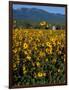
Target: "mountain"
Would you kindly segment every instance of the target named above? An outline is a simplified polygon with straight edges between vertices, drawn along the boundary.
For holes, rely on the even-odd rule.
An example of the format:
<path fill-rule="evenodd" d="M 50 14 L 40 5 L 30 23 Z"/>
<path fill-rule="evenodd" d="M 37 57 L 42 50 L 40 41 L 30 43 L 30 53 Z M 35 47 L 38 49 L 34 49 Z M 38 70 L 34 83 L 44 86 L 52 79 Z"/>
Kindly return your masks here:
<path fill-rule="evenodd" d="M 45 11 L 41 9 L 33 8 L 23 8 L 19 9 L 13 9 L 13 19 L 20 20 L 26 20 L 34 22 L 47 21 L 48 23 L 55 24 L 65 24 L 65 15 L 60 14 L 56 14 Z"/>

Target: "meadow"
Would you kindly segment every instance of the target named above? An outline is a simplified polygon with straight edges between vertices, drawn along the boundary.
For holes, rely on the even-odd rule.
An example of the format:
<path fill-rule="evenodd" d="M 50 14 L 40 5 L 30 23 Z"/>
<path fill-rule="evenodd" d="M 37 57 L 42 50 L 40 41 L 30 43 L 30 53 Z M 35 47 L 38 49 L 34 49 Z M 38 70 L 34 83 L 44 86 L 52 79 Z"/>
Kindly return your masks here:
<path fill-rule="evenodd" d="M 15 85 L 36 85 L 57 84 L 64 84 L 65 82 L 65 64 L 66 60 L 65 47 L 65 30 L 49 30 L 39 29 L 41 30 L 37 29 L 17 29 L 19 28 L 13 30 L 13 32 L 12 52 L 13 56 L 12 58 L 13 64 L 13 78 Z"/>

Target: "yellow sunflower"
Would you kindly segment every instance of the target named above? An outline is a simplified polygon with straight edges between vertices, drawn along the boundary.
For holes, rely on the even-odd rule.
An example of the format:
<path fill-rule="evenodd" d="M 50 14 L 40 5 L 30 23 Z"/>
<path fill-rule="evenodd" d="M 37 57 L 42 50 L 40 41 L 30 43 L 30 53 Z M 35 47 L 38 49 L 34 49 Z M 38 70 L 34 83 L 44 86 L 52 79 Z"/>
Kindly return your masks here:
<path fill-rule="evenodd" d="M 37 75 L 38 77 L 42 77 L 43 75 L 43 73 L 42 72 L 38 72 Z"/>
<path fill-rule="evenodd" d="M 50 48 L 46 48 L 46 53 L 51 54 L 52 54 L 52 47 L 48 47 Z"/>
<path fill-rule="evenodd" d="M 26 43 L 24 43 L 23 46 L 24 49 L 27 49 L 28 48 L 28 44 Z"/>
<path fill-rule="evenodd" d="M 46 76 L 46 73 L 42 72 L 38 72 L 37 75 L 37 77 L 41 77 Z"/>

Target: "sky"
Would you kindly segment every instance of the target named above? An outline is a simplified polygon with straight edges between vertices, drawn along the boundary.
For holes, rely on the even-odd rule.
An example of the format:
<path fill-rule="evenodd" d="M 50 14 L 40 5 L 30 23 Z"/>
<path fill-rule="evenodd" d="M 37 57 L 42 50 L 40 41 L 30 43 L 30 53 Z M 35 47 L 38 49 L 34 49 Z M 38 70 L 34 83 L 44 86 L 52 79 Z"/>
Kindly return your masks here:
<path fill-rule="evenodd" d="M 63 14 L 64 16 L 65 12 L 65 8 L 63 7 L 57 7 L 53 6 L 55 7 L 51 6 L 43 6 L 31 5 L 25 5 L 17 4 L 13 4 L 13 9 L 17 9 L 26 8 L 34 8 L 41 9 L 47 11 L 51 13 L 59 14 Z"/>

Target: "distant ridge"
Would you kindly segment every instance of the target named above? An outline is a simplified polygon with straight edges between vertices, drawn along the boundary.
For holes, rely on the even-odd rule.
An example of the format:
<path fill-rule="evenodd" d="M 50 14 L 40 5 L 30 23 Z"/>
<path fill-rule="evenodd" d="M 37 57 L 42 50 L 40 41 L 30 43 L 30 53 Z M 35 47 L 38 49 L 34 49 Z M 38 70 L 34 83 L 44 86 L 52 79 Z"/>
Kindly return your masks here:
<path fill-rule="evenodd" d="M 21 20 L 19 19 L 24 20 L 29 20 L 33 22 L 46 21 L 49 23 L 54 24 L 65 24 L 65 15 L 59 14 L 60 13 L 57 14 L 51 13 L 47 11 L 41 10 L 43 9 L 31 8 L 23 8 L 19 9 L 13 9 L 13 19 L 17 19 Z"/>

